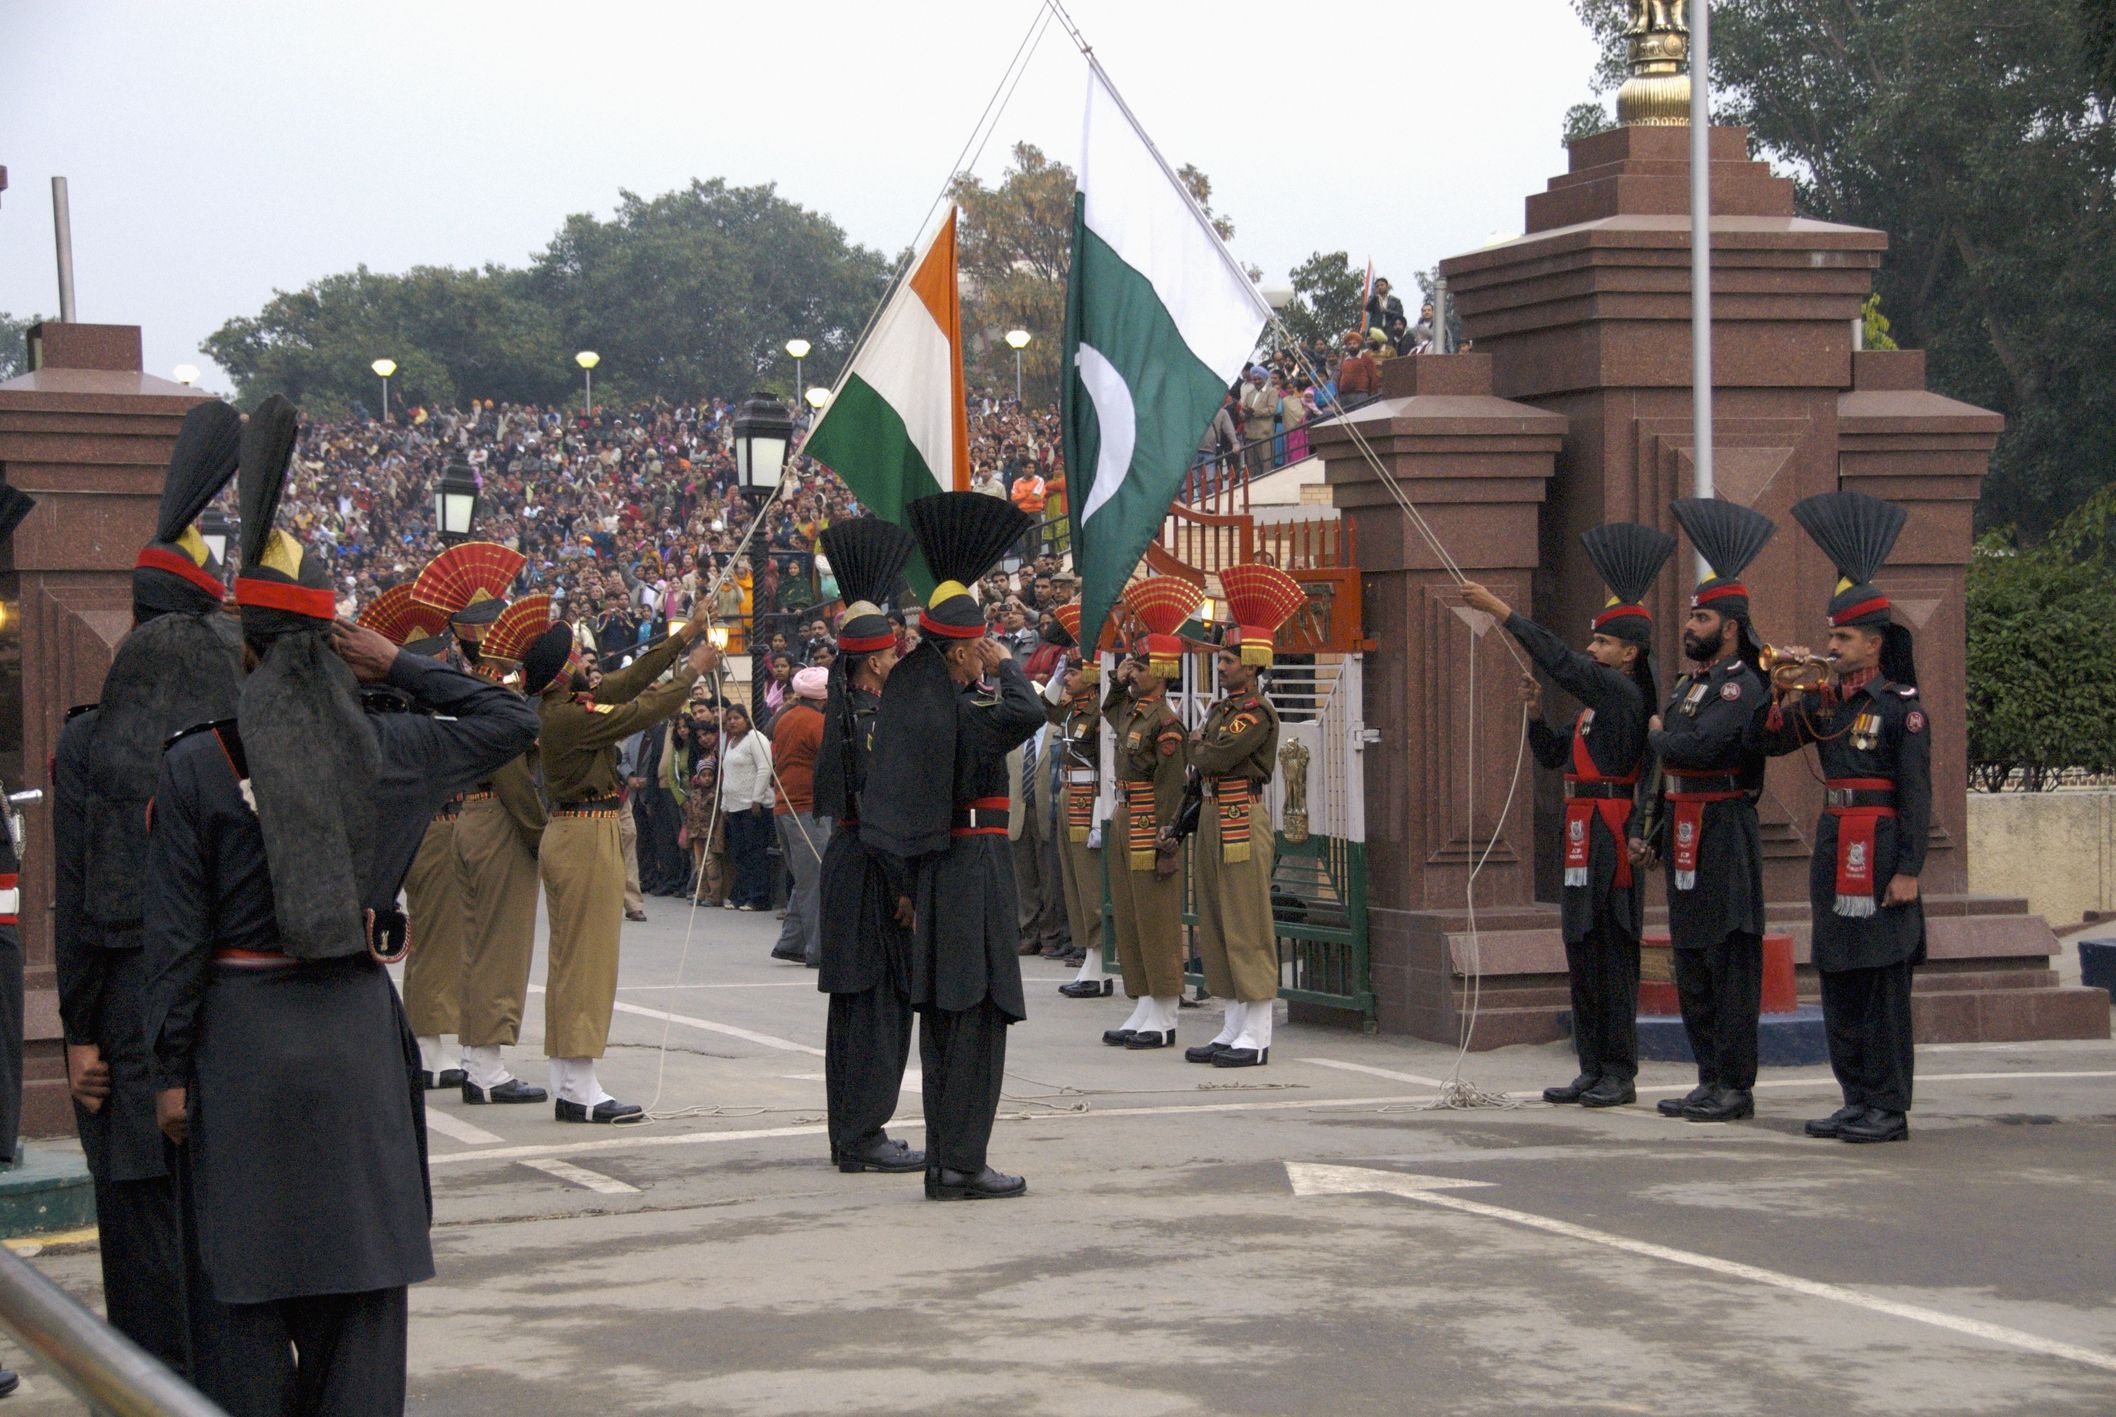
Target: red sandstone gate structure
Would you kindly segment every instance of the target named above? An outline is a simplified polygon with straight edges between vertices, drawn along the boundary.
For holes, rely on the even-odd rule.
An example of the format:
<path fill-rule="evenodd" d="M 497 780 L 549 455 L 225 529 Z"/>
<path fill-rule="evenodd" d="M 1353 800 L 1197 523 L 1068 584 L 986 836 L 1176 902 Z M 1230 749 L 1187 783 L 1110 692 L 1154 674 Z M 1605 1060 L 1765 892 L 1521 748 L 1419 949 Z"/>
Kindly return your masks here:
<path fill-rule="evenodd" d="M 1604 520 L 1636 520 L 1678 533 L 1667 504 L 1691 490 L 1689 131 L 1634 125 L 1575 141 L 1568 172 L 1528 199 L 1525 236 L 1441 264 L 1477 353 L 1396 359 L 1384 365 L 1382 399 L 1348 414 L 1466 572 L 1555 628 L 1585 630 L 1599 593 L 1577 535 Z M 1885 575 L 1899 612 L 1917 631 L 1921 691 L 1936 725 L 1934 834 L 1923 880 L 1932 959 L 1919 973 L 1915 1005 L 1919 1042 L 2109 1036 L 2106 995 L 2056 983 L 2053 932 L 2018 899 L 1969 896 L 1965 858 L 1964 579 L 1978 489 L 2003 420 L 1925 390 L 1922 354 L 1859 350 L 1856 330 L 1886 235 L 1797 217 L 1792 184 L 1749 158 L 1743 129 L 1711 130 L 1714 439 L 1717 495 L 1753 506 L 1787 528 L 1793 501 L 1848 486 L 1906 505 L 1911 519 Z M 1475 1047 L 1555 1039 L 1567 1000 L 1556 907 L 1555 786 L 1538 776 L 1499 822 L 1520 731 L 1514 662 L 1470 612 L 1338 422 L 1309 429 L 1361 572 L 1366 634 L 1365 723 L 1378 732 L 1365 775 L 1372 990 L 1381 1028 L 1454 1042 L 1473 970 L 1484 976 Z M 1807 958 L 1806 841 L 1820 798 L 1805 757 L 1775 761 L 1761 808 L 1770 922 L 1794 935 L 1805 996 L 1818 992 Z M 1802 535 L 1779 535 L 1746 575 L 1765 636 L 1815 643 L 1834 571 Z M 1675 663 L 1685 577 L 1665 576 L 1653 602 L 1664 663 Z M 1469 870 L 1482 857 L 1474 940 L 1465 908 Z M 1465 755 L 1479 763 L 1474 799 L 1466 792 Z"/>

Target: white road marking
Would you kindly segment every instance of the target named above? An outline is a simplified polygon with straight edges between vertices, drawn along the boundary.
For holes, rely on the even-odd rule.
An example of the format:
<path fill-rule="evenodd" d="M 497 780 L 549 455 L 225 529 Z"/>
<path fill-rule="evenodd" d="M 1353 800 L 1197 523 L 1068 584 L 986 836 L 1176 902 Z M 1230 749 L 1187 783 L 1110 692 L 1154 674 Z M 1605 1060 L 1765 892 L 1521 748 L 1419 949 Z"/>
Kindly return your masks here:
<path fill-rule="evenodd" d="M 425 1113 L 428 1129 L 468 1145 L 487 1145 L 500 1143 L 504 1138 L 450 1113 L 428 1106 Z"/>
<path fill-rule="evenodd" d="M 1386 1069 L 1364 1064 L 1317 1057 L 1302 1057 L 1294 1060 L 1311 1065 L 1370 1075 L 1394 1081 L 1411 1083 L 1440 1089 L 1446 1085 L 1442 1080 L 1424 1076 Z"/>
<path fill-rule="evenodd" d="M 727 1131 L 621 1136 L 575 1143 L 519 1146 L 498 1150 L 458 1152 L 431 1156 L 429 1166 L 580 1154 L 600 1151 L 790 1138 L 826 1134 L 827 1126 L 818 1123 Z M 1395 1105 L 1429 1100 L 1426 1094 L 1253 1102 L 1241 1102 L 1100 1109 L 1083 1112 L 1001 1113 L 999 1120 L 1047 1122 L 1079 1118 L 1128 1118 L 1230 1112 L 1252 1112 Z M 891 1119 L 891 1129 L 923 1129 L 923 1117 Z M 634 1124 L 619 1131 L 643 1131 L 647 1128 Z"/>
<path fill-rule="evenodd" d="M 1296 1196 L 1355 1194 L 1357 1181 L 1346 1174 L 1364 1170 L 1369 1180 L 1365 1188 L 1421 1203 L 1530 1228 L 1566 1238 L 1932 1326 L 1995 1343 L 2116 1372 L 2116 1357 L 2012 1328 L 1867 1294 L 1844 1286 L 1809 1280 L 1775 1271 L 1596 1230 L 1568 1222 L 1439 1193 L 1435 1178 L 1373 1170 L 1286 1162 L 1289 1182 Z"/>
<path fill-rule="evenodd" d="M 798 1052 L 818 1057 L 824 1056 L 824 1049 L 783 1038 L 691 1016 L 618 1001 L 613 1006 L 616 1011 L 663 1020 L 747 1041 L 778 1050 Z M 531 992 L 544 993 L 543 986 L 531 984 Z"/>
<path fill-rule="evenodd" d="M 600 1194 L 640 1194 L 639 1188 L 598 1173 L 555 1159 L 526 1159 L 520 1164 Z"/>
<path fill-rule="evenodd" d="M 1380 1192 L 1417 1199 L 1422 1193 L 1437 1190 L 1489 1188 L 1497 1183 L 1461 1178 L 1445 1177 L 1324 1164 L 1285 1162 L 1285 1167 L 1295 1194 L 1299 1196 L 1359 1194 Z"/>
<path fill-rule="evenodd" d="M 687 990 L 799 988 L 815 991 L 813 980 L 790 981 L 699 983 L 620 986 L 619 992 Z"/>
<path fill-rule="evenodd" d="M 906 1069 L 900 1088 L 900 1092 L 916 1095 L 922 1094 L 922 1069 Z M 783 1080 L 813 1081 L 817 1082 L 826 1081 L 826 1075 L 822 1073 L 798 1073 L 779 1075 Z"/>
<path fill-rule="evenodd" d="M 2116 1078 L 2116 1071 L 2020 1071 L 1943 1074 L 1918 1074 L 1914 1080 L 1916 1086 L 1940 1083 L 2027 1080 L 2071 1080 Z M 1833 1076 L 1823 1075 L 1811 1078 L 1762 1080 L 1754 1084 L 1755 1089 L 1835 1089 L 1838 1085 Z M 1680 1094 L 1689 1092 L 1694 1084 L 1674 1084 L 1637 1088 L 1640 1094 Z M 1539 1097 L 1541 1093 L 1513 1093 L 1508 1096 Z"/>

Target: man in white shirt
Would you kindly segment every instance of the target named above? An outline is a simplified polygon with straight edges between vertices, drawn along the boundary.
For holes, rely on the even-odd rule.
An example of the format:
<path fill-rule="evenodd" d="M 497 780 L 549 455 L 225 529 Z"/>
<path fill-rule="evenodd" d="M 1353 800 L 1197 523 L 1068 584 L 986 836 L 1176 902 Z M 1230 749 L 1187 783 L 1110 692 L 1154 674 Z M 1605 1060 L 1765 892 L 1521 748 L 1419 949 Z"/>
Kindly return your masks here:
<path fill-rule="evenodd" d="M 772 810 L 775 802 L 769 741 L 755 729 L 745 707 L 730 704 L 723 713 L 720 779 L 721 805 L 733 880 L 729 899 L 725 903 L 730 908 L 753 911 L 770 908 L 771 894 L 768 852 L 774 829 Z"/>

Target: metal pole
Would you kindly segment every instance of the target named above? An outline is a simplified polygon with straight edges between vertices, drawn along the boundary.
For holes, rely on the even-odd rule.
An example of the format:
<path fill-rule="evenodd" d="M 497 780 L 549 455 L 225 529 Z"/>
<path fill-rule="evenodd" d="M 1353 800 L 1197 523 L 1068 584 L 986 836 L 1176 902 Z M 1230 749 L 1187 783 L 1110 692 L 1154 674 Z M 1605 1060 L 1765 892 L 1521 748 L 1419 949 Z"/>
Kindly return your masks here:
<path fill-rule="evenodd" d="M 1712 391 L 1711 276 L 1709 147 L 1710 141 L 1709 20 L 1707 0 L 1694 0 L 1690 8 L 1690 139 L 1692 231 L 1691 271 L 1692 281 L 1694 495 L 1702 498 L 1714 496 Z M 1712 574 L 1701 555 L 1698 559 L 1700 579 Z"/>
<path fill-rule="evenodd" d="M 1448 293 L 1446 276 L 1435 274 L 1435 308 L 1434 325 L 1430 352 L 1443 354 L 1451 352 L 1448 342 Z"/>
<path fill-rule="evenodd" d="M 0 1247 L 0 1321 L 96 1412 L 123 1417 L 226 1417 L 222 1409 L 199 1394 L 129 1340 L 100 1321 L 19 1256 Z"/>
<path fill-rule="evenodd" d="M 382 388 L 382 398 L 381 421 L 387 423 L 389 407 L 389 381 L 387 376 L 383 376 L 381 380 Z"/>
<path fill-rule="evenodd" d="M 67 178 L 55 175 L 52 180 L 60 320 L 69 323 L 74 322 L 76 317 L 73 255 L 71 245 L 70 207 Z"/>
<path fill-rule="evenodd" d="M 584 402 L 583 409 L 584 417 L 592 415 L 592 369 L 584 368 Z"/>
<path fill-rule="evenodd" d="M 1022 373 L 1023 363 L 1023 351 L 1018 348 L 1014 352 L 1016 353 L 1017 375 L 1017 407 L 1021 404 L 1023 385 Z"/>

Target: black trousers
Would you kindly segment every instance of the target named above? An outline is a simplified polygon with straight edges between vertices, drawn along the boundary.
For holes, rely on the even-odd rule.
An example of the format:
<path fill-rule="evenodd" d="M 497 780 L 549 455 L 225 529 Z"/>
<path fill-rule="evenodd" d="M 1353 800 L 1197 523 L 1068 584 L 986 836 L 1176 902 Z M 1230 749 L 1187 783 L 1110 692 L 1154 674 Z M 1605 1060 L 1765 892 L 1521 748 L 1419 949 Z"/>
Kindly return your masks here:
<path fill-rule="evenodd" d="M 1639 938 L 1601 924 L 1581 940 L 1566 945 L 1575 1044 L 1582 1076 L 1633 1081 L 1637 1072 L 1637 995 L 1640 969 Z"/>
<path fill-rule="evenodd" d="M 1683 1021 L 1697 1063 L 1699 1083 L 1745 1091 L 1753 1088 L 1757 1074 L 1762 975 L 1761 935 L 1736 931 L 1704 947 L 1678 947 L 1673 950 L 1675 978 Z"/>
<path fill-rule="evenodd" d="M 1914 1066 L 1914 1046 L 1911 1004 L 1912 966 L 1905 962 L 1881 967 L 1820 972 L 1822 1001 L 1832 1067 L 1847 1104 L 1906 1114 L 1911 1107 Z"/>
<path fill-rule="evenodd" d="M 911 1039 L 913 1012 L 903 993 L 886 982 L 867 991 L 830 994 L 826 1034 L 825 1067 L 829 1136 L 833 1155 L 868 1144 L 880 1138 L 898 1103 Z"/>
<path fill-rule="evenodd" d="M 923 1073 L 923 1102 L 926 1120 L 928 1166 L 975 1174 L 985 1168 L 987 1147 L 1001 1097 L 1008 1025 L 1005 1016 L 988 1000 L 965 1012 L 921 1009 L 920 1049 Z"/>
<path fill-rule="evenodd" d="M 770 908 L 772 900 L 771 866 L 768 849 L 775 829 L 772 814 L 767 810 L 761 813 L 750 811 L 727 814 L 724 818 L 726 841 L 733 871 L 733 882 L 728 895 L 739 905 L 748 905 L 760 910 Z"/>
<path fill-rule="evenodd" d="M 634 794 L 638 830 L 638 849 L 642 888 L 647 894 L 676 895 L 687 887 L 690 861 L 677 842 L 681 821 L 681 810 L 672 793 L 666 788 L 650 785 Z"/>
<path fill-rule="evenodd" d="M 400 1417 L 406 1404 L 407 1289 L 400 1287 L 366 1292 L 287 1299 L 268 1303 L 220 1306 L 220 1330 L 201 1346 L 197 1387 L 233 1417 Z"/>
<path fill-rule="evenodd" d="M 178 1194 L 174 1178 L 167 1176 L 133 1181 L 94 1183 L 106 1312 L 109 1324 L 181 1376 L 190 1371 L 188 1325 L 181 1297 L 185 1292 L 185 1271 Z"/>

